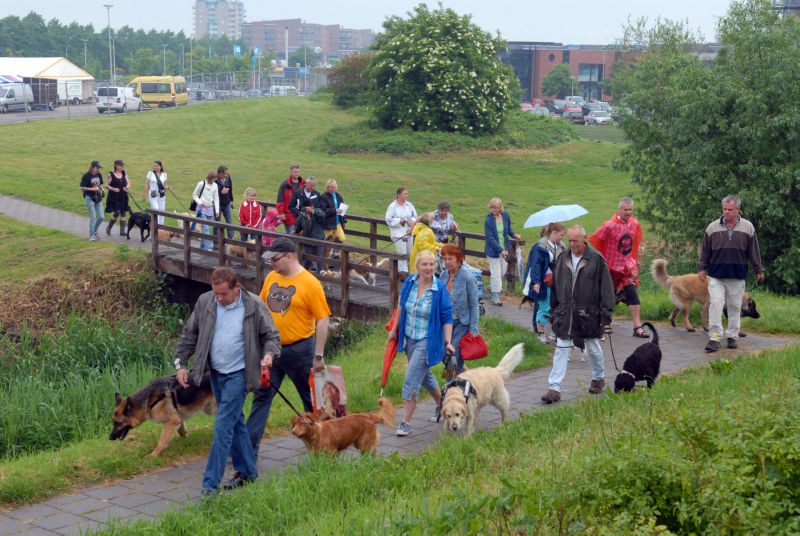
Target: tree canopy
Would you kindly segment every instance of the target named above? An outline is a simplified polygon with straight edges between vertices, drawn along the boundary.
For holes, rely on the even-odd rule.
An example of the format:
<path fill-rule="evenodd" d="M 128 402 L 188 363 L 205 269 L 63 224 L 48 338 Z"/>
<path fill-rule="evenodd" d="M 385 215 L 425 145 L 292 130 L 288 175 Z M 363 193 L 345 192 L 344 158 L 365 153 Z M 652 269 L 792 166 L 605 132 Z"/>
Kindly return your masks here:
<path fill-rule="evenodd" d="M 561 99 L 569 95 L 572 88 L 571 70 L 568 64 L 559 64 L 548 73 L 542 81 L 542 93 L 551 96 Z"/>
<path fill-rule="evenodd" d="M 767 270 L 767 285 L 776 290 L 797 292 L 800 288 L 800 18 L 779 16 L 762 0 L 743 0 L 732 3 L 728 15 L 720 20 L 718 40 L 723 46 L 713 62 L 703 62 L 695 52 L 697 40 L 680 24 L 659 21 L 652 29 L 642 35 L 646 50 L 632 70 L 625 98 L 621 124 L 630 143 L 622 152 L 618 165 L 632 173 L 632 181 L 640 186 L 645 199 L 639 210 L 668 243 L 697 243 L 709 222 L 721 216 L 720 200 L 730 193 L 742 198 L 742 216 L 755 224 Z"/>
<path fill-rule="evenodd" d="M 395 15 L 384 22 L 384 32 L 377 36 L 369 69 L 371 109 L 382 128 L 410 127 L 415 130 L 452 131 L 480 134 L 497 131 L 512 108 L 514 86 L 517 82 L 512 69 L 500 61 L 498 52 L 506 48 L 505 41 L 482 30 L 471 22 L 471 16 L 461 16 L 451 9 L 438 8 L 430 11 L 425 4 L 418 4 L 406 19 Z"/>

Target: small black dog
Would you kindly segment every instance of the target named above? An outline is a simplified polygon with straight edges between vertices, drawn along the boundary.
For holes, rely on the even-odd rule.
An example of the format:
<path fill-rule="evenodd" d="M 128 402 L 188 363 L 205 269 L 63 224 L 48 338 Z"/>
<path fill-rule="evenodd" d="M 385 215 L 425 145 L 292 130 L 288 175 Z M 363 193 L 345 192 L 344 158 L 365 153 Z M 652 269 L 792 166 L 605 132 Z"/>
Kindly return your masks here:
<path fill-rule="evenodd" d="M 622 372 L 616 376 L 614 388 L 615 393 L 621 391 L 633 391 L 636 381 L 647 381 L 647 388 L 651 388 L 654 382 L 659 373 L 662 356 L 662 352 L 658 344 L 659 342 L 658 333 L 652 324 L 645 322 L 641 324 L 654 334 L 652 340 L 636 348 L 632 354 L 628 357 L 624 363 Z"/>
<path fill-rule="evenodd" d="M 130 214 L 128 222 L 127 239 L 130 239 L 130 233 L 134 227 L 139 227 L 141 235 L 141 241 L 144 242 L 149 237 L 151 232 L 150 227 L 150 215 L 143 212 L 135 212 Z"/>

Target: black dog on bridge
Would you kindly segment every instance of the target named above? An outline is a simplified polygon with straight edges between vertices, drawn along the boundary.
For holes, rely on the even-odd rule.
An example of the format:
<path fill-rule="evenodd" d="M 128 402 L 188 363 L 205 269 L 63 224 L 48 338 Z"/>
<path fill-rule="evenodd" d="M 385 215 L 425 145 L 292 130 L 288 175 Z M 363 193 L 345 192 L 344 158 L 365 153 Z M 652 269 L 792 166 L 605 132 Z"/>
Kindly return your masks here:
<path fill-rule="evenodd" d="M 151 235 L 150 224 L 150 215 L 144 212 L 134 212 L 130 214 L 126 238 L 130 240 L 130 233 L 134 227 L 140 228 L 141 240 L 143 242 Z"/>
<path fill-rule="evenodd" d="M 654 334 L 651 341 L 637 347 L 624 363 L 622 371 L 616 376 L 614 388 L 615 393 L 621 391 L 632 391 L 635 387 L 636 381 L 647 381 L 647 388 L 651 388 L 660 370 L 660 364 L 662 357 L 662 352 L 659 346 L 659 339 L 657 331 L 652 324 L 645 322 L 641 324 Z"/>

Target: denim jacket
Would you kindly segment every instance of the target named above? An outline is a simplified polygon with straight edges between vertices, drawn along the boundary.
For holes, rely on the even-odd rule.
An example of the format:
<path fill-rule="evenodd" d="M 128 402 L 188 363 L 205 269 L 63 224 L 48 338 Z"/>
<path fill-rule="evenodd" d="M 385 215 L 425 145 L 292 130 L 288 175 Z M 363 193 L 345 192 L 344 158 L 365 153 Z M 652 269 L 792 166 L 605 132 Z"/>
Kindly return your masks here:
<path fill-rule="evenodd" d="M 503 211 L 501 215 L 503 221 L 504 233 L 501 244 L 501 239 L 498 235 L 497 227 L 494 215 L 490 213 L 486 216 L 484 229 L 485 239 L 485 253 L 488 258 L 499 258 L 502 251 L 510 251 L 510 237 L 516 234 L 511 227 L 510 218 L 507 212 Z"/>
<path fill-rule="evenodd" d="M 452 324 L 452 305 L 449 293 L 444 285 L 434 278 L 432 286 L 433 298 L 430 320 L 427 333 L 427 363 L 430 368 L 443 360 L 444 356 L 444 334 L 443 325 Z M 405 281 L 401 290 L 399 305 L 400 309 L 399 314 L 397 337 L 398 337 L 398 352 L 405 351 L 405 331 L 406 313 L 405 304 L 413 286 L 418 274 L 412 274 Z"/>
<path fill-rule="evenodd" d="M 458 321 L 464 325 L 469 325 L 469 331 L 473 334 L 478 334 L 479 308 L 477 285 L 474 277 L 466 270 L 462 268 L 454 275 L 453 288 L 451 294 L 454 316 L 458 316 Z M 439 278 L 442 285 L 446 287 L 449 277 L 449 271 L 444 269 Z"/>

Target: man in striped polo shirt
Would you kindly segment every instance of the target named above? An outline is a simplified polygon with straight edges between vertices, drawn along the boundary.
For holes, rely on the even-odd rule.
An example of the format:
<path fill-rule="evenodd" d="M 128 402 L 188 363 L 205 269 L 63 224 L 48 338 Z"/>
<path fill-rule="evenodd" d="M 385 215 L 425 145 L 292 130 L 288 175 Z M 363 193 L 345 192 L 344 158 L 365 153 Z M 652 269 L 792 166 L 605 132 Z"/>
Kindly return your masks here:
<path fill-rule="evenodd" d="M 709 224 L 705 232 L 698 265 L 699 270 L 698 274 L 701 281 L 708 281 L 710 298 L 709 317 L 709 341 L 705 348 L 706 352 L 717 352 L 723 335 L 722 318 L 723 308 L 727 302 L 728 328 L 724 333 L 727 338 L 727 348 L 736 349 L 739 331 L 741 307 L 749 261 L 756 273 L 756 280 L 760 283 L 764 281 L 764 274 L 756 232 L 752 223 L 739 215 L 741 202 L 737 196 L 729 195 L 722 200 L 722 217 Z"/>

